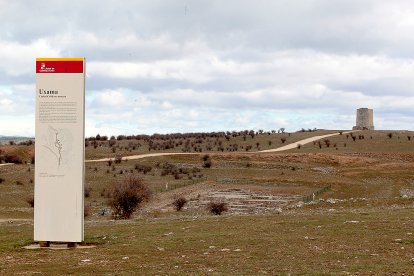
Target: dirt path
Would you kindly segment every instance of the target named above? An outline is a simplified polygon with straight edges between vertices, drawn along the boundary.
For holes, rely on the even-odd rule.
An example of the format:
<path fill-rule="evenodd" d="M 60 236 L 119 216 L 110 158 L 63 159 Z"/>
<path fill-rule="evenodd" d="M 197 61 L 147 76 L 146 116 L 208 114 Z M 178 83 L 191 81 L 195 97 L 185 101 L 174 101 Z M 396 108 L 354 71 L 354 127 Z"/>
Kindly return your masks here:
<path fill-rule="evenodd" d="M 303 145 L 319 140 L 325 138 L 338 135 L 341 134 L 339 132 L 335 133 L 316 136 L 305 139 L 286 145 L 275 149 L 271 149 L 267 150 L 259 151 L 259 153 L 272 152 L 276 152 L 288 150 L 296 148 L 298 144 Z M 355 131 L 351 131 L 343 132 L 343 134 L 346 134 L 351 132 L 355 132 L 358 130 L 353 130 Z"/>
<path fill-rule="evenodd" d="M 2 166 L 13 165 L 13 163 L 7 163 L 3 164 L 0 164 L 0 168 Z"/>
<path fill-rule="evenodd" d="M 177 155 L 186 155 L 203 154 L 201 153 L 153 153 L 151 154 L 145 154 L 128 156 L 122 157 L 122 160 L 132 160 L 145 158 L 150 157 L 166 156 Z M 101 159 L 91 160 L 87 160 L 84 162 L 105 162 L 116 159 L 114 158 L 105 158 Z"/>
<path fill-rule="evenodd" d="M 304 145 L 327 137 L 335 136 L 341 134 L 338 132 L 337 132 L 329 134 L 316 136 L 301 140 L 281 147 L 274 149 L 265 150 L 256 152 L 244 152 L 245 154 L 260 153 L 275 152 L 284 151 L 296 148 L 298 144 Z M 206 153 L 153 153 L 151 154 L 146 154 L 127 156 L 123 157 L 122 160 L 132 160 L 145 158 L 149 157 L 166 156 L 170 156 L 175 155 L 204 154 Z M 110 160 L 114 160 L 114 158 L 105 158 L 101 159 L 91 160 L 87 160 L 84 162 L 106 162 Z M 348 131 L 342 133 L 345 134 L 352 132 L 357 132 L 355 131 Z"/>
<path fill-rule="evenodd" d="M 257 153 L 261 153 L 276 152 L 284 151 L 296 148 L 298 144 L 304 145 L 321 139 L 333 136 L 339 135 L 339 132 L 329 134 L 316 136 L 301 140 L 281 147 L 274 149 L 265 150 L 256 152 L 247 152 L 247 154 Z M 149 157 L 167 156 L 178 155 L 185 155 L 206 154 L 204 153 L 150 153 L 148 154 L 134 155 L 122 157 L 122 160 L 132 160 L 141 159 Z M 101 158 L 103 159 L 86 160 L 87 163 L 94 162 L 106 162 L 110 160 L 114 160 L 116 158 Z M 13 165 L 9 163 L 4 164 L 0 164 L 0 166 Z M 348 131 L 342 133 L 345 134 L 352 132 L 357 132 L 355 131 Z"/>
<path fill-rule="evenodd" d="M 24 222 L 33 222 L 33 219 L 28 219 L 12 218 L 5 218 L 7 219 L 2 218 L 1 220 L 0 218 L 0 224 L 6 223 L 8 224 Z"/>

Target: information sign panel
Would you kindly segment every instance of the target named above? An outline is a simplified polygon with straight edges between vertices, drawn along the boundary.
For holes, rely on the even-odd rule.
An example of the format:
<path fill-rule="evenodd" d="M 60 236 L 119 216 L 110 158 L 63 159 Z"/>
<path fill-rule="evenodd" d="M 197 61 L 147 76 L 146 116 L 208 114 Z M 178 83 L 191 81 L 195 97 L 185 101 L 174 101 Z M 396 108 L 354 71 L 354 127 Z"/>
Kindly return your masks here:
<path fill-rule="evenodd" d="M 84 165 L 85 79 L 85 58 L 36 58 L 36 96 L 35 137 L 35 169 L 34 240 L 43 241 L 79 242 L 83 240 L 84 196 Z"/>

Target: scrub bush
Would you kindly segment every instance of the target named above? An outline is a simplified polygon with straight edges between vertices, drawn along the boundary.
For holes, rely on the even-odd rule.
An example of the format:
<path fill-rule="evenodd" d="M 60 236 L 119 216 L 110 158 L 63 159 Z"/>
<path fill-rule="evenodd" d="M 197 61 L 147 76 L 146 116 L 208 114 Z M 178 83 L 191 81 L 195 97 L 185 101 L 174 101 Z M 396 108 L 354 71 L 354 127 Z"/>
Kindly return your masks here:
<path fill-rule="evenodd" d="M 112 210 L 112 214 L 115 219 L 127 219 L 131 218 L 132 214 L 139 208 L 142 203 L 147 202 L 151 198 L 152 192 L 142 178 L 137 177 L 130 175 L 121 182 L 115 183 L 112 188 L 108 195 L 108 204 Z"/>
<path fill-rule="evenodd" d="M 187 199 L 183 197 L 180 197 L 176 199 L 173 203 L 174 206 L 177 211 L 180 211 L 184 206 L 187 202 Z"/>
<path fill-rule="evenodd" d="M 222 213 L 223 212 L 228 211 L 228 208 L 226 203 L 222 202 L 210 202 L 207 207 L 208 211 L 213 214 L 216 215 L 221 215 Z"/>

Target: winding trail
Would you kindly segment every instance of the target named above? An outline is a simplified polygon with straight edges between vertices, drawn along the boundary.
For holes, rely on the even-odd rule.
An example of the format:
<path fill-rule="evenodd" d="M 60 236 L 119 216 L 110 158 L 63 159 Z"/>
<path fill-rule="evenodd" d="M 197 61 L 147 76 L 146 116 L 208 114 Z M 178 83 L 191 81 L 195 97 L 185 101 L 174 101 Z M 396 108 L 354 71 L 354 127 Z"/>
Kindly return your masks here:
<path fill-rule="evenodd" d="M 315 136 L 298 141 L 281 147 L 275 149 L 271 149 L 260 151 L 258 152 L 261 153 L 272 152 L 276 152 L 288 150 L 296 148 L 298 144 L 303 145 L 319 140 L 325 138 L 338 135 L 341 133 L 338 132 L 336 133 L 329 134 L 323 135 Z M 353 130 L 355 131 L 351 131 L 343 132 L 342 134 L 346 134 L 351 132 L 355 132 L 359 130 Z"/>
<path fill-rule="evenodd" d="M 262 153 L 267 153 L 284 151 L 296 148 L 298 144 L 303 145 L 325 138 L 341 134 L 339 132 L 328 134 L 315 136 L 308 138 L 292 143 L 286 145 L 278 148 L 259 151 L 253 152 L 244 152 L 245 154 Z M 153 153 L 136 155 L 126 156 L 122 157 L 122 160 L 132 160 L 141 159 L 149 157 L 167 156 L 178 155 L 193 155 L 206 154 L 204 153 L 179 153 L 171 152 L 169 153 Z M 86 163 L 97 162 L 106 162 L 112 160 L 113 162 L 116 158 L 103 158 L 101 159 L 85 160 Z M 354 130 L 352 131 L 348 131 L 341 133 L 346 134 L 359 131 L 360 130 Z M 6 163 L 4 164 L 0 164 L 0 166 L 13 165 L 13 163 Z"/>
<path fill-rule="evenodd" d="M 245 154 L 264 153 L 277 152 L 284 151 L 296 148 L 298 144 L 303 145 L 328 137 L 335 136 L 340 134 L 339 132 L 335 132 L 330 134 L 315 136 L 298 141 L 278 148 L 259 151 L 253 152 L 244 152 Z M 193 155 L 206 154 L 204 153 L 176 153 L 172 152 L 170 153 L 152 153 L 148 154 L 134 155 L 122 157 L 122 160 L 130 160 L 141 159 L 149 157 L 165 156 L 180 155 Z M 102 159 L 88 160 L 84 161 L 88 163 L 93 162 L 106 162 L 112 160 L 112 161 L 116 158 L 104 158 Z M 345 134 L 352 132 L 357 132 L 357 129 L 352 131 L 347 131 L 342 133 Z"/>
<path fill-rule="evenodd" d="M 176 153 L 173 152 L 169 153 L 158 153 L 146 154 L 136 155 L 126 156 L 122 157 L 122 160 L 130 160 L 141 159 L 149 157 L 165 156 L 178 155 L 187 155 L 204 154 L 202 153 Z M 86 160 L 85 161 L 86 163 L 95 162 L 106 162 L 111 160 L 113 161 L 116 159 L 114 158 L 102 158 L 104 159 Z"/>

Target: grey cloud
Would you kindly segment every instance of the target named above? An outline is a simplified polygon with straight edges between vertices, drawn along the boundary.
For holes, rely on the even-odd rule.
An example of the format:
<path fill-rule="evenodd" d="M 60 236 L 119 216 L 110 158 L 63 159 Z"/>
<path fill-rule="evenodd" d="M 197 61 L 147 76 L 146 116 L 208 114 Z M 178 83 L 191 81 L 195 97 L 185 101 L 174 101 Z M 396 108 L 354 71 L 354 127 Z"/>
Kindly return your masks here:
<path fill-rule="evenodd" d="M 412 109 L 414 83 L 412 79 L 414 72 L 413 39 L 411 33 L 414 26 L 414 3 L 405 0 L 387 1 L 326 0 L 282 1 L 259 0 L 199 1 L 178 0 L 170 1 L 49 1 L 41 0 L 30 3 L 22 0 L 10 1 L 0 0 L 0 56 L 4 62 L 0 66 L 0 84 L 9 89 L 17 84 L 34 84 L 34 57 L 39 56 L 85 56 L 87 60 L 87 116 L 89 131 L 133 132 L 142 128 L 160 132 L 187 129 L 211 130 L 228 128 L 233 126 L 271 128 L 274 118 L 292 127 L 311 126 L 319 121 L 331 128 L 352 126 L 355 108 L 365 106 L 374 108 L 384 127 L 392 126 L 392 120 L 400 120 L 399 126 L 412 127 L 409 119 L 414 117 Z M 100 98 L 108 91 L 118 91 L 130 101 L 111 105 Z M 32 101 L 16 91 L 13 101 L 26 109 L 26 114 L 33 113 Z M 122 116 L 123 124 L 114 126 L 117 116 Z M 147 121 L 136 118 L 152 118 L 153 128 Z M 131 100 L 144 101 L 146 106 L 140 105 Z M 193 117 L 186 116 L 188 110 L 194 111 Z"/>
<path fill-rule="evenodd" d="M 39 37 L 45 37 L 57 35 L 68 30 L 74 30 L 74 34 L 80 31 L 91 32 L 100 37 L 113 37 L 117 40 L 120 33 L 132 33 L 144 38 L 151 38 L 159 34 L 169 34 L 180 44 L 195 37 L 207 40 L 213 48 L 222 49 L 232 48 L 240 44 L 263 50 L 302 48 L 318 49 L 330 52 L 359 53 L 370 53 L 407 54 L 407 43 L 412 46 L 412 38 L 400 36 L 398 41 L 395 41 L 395 35 L 404 30 L 405 25 L 399 23 L 399 13 L 403 15 L 412 8 L 412 3 L 403 0 L 390 2 L 386 1 L 322 1 L 239 1 L 162 1 L 132 1 L 121 3 L 117 1 L 53 1 L 37 1 L 32 6 L 23 1 L 15 1 L 6 5 L 1 13 L 2 21 L 0 25 L 9 35 L 4 36 L 17 41 L 27 42 Z"/>
<path fill-rule="evenodd" d="M 330 86 L 336 89 L 344 90 L 349 91 L 360 91 L 367 95 L 372 96 L 382 96 L 386 95 L 401 96 L 410 96 L 414 95 L 414 81 L 406 78 L 379 78 L 379 79 L 353 83 L 354 82 L 344 83 L 334 83 Z"/>

